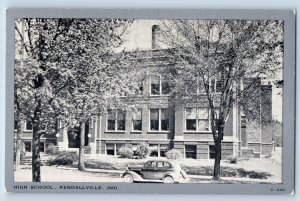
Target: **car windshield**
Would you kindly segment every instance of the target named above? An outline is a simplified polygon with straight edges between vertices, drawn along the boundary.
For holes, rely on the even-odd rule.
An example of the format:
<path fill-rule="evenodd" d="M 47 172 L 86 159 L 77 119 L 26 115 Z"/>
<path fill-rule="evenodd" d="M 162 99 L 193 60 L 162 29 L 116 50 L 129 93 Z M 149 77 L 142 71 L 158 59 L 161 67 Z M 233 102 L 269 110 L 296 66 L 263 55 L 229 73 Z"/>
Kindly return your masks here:
<path fill-rule="evenodd" d="M 152 161 L 148 161 L 144 166 L 145 167 L 156 167 L 156 162 Z"/>
<path fill-rule="evenodd" d="M 161 168 L 165 167 L 163 168 L 170 168 L 171 166 L 171 164 L 167 162 L 163 161 L 159 161 L 161 162 L 157 162 L 157 167 Z"/>

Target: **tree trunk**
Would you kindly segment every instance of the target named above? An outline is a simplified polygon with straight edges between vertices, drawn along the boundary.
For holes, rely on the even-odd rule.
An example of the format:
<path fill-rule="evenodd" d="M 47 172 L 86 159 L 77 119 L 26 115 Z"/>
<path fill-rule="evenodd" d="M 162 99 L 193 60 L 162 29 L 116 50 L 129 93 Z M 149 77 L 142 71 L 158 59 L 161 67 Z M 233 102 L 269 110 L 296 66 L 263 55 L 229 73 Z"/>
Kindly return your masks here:
<path fill-rule="evenodd" d="M 83 123 L 81 123 L 80 139 L 79 157 L 78 168 L 78 170 L 83 171 L 84 171 L 84 153 L 85 137 L 85 124 Z"/>
<path fill-rule="evenodd" d="M 40 169 L 41 164 L 40 159 L 40 135 L 39 135 L 37 126 L 34 123 L 33 126 L 33 132 L 32 149 L 32 181 L 35 182 L 41 182 Z"/>
<path fill-rule="evenodd" d="M 221 152 L 221 140 L 218 140 L 218 138 L 215 142 L 215 160 L 214 165 L 213 180 L 219 180 L 220 178 L 221 169 L 220 171 Z"/>
<path fill-rule="evenodd" d="M 38 103 L 35 109 L 34 113 L 34 117 L 32 120 L 33 129 L 32 136 L 33 134 L 32 144 L 32 181 L 35 182 L 41 182 L 40 168 L 41 164 L 40 157 L 40 138 L 41 134 L 40 127 L 40 123 L 41 107 L 41 99 L 38 99 L 37 101 Z"/>
<path fill-rule="evenodd" d="M 218 135 L 214 135 L 217 137 L 214 137 L 215 149 L 215 160 L 214 167 L 213 180 L 218 180 L 220 179 L 221 171 L 220 164 L 221 160 L 222 148 L 222 144 L 224 129 L 224 122 L 220 119 L 217 125 Z"/>
<path fill-rule="evenodd" d="M 17 130 L 16 145 L 15 167 L 15 170 L 19 170 L 21 158 L 22 144 L 21 140 L 22 132 L 21 123 L 19 119 L 17 126 Z"/>

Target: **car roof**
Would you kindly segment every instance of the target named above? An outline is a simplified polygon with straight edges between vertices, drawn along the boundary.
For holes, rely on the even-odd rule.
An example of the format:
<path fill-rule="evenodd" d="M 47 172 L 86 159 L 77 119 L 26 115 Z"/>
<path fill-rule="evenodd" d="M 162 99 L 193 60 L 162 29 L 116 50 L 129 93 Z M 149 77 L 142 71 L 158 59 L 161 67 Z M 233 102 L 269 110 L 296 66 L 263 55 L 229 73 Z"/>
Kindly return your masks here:
<path fill-rule="evenodd" d="M 153 159 L 146 161 L 149 162 L 167 162 L 171 164 L 176 164 L 176 162 L 164 159 Z"/>
<path fill-rule="evenodd" d="M 152 163 L 152 161 L 157 162 L 161 162 L 159 161 L 164 162 L 171 162 L 169 160 L 165 159 L 152 159 L 147 161 L 151 161 Z"/>

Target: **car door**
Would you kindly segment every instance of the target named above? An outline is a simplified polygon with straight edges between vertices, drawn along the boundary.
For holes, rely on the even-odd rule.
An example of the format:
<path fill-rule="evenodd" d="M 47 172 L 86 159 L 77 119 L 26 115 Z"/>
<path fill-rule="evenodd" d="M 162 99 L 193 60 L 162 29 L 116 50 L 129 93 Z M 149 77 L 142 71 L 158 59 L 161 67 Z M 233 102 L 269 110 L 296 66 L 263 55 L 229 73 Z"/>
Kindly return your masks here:
<path fill-rule="evenodd" d="M 157 179 L 163 179 L 166 173 L 171 172 L 172 172 L 172 166 L 170 165 L 171 164 L 165 161 L 159 161 L 161 162 L 157 162 Z"/>
<path fill-rule="evenodd" d="M 155 161 L 148 161 L 144 166 L 141 171 L 142 175 L 144 179 L 155 179 L 157 178 L 156 174 L 157 170 L 156 163 Z"/>

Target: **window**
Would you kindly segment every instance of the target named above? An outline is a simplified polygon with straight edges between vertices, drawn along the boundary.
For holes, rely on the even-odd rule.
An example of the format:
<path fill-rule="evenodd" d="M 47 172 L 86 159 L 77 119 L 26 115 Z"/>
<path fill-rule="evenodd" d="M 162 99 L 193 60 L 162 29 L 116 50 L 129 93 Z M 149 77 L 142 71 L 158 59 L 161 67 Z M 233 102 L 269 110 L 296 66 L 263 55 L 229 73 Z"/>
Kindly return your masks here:
<path fill-rule="evenodd" d="M 159 109 L 150 109 L 150 130 L 159 130 Z"/>
<path fill-rule="evenodd" d="M 67 131 L 68 139 L 68 148 L 79 148 L 80 146 L 80 126 L 75 126 L 75 127 L 70 129 Z"/>
<path fill-rule="evenodd" d="M 171 168 L 171 165 L 167 162 L 160 161 L 158 162 L 157 163 L 157 167 L 160 168 Z"/>
<path fill-rule="evenodd" d="M 116 120 L 116 115 L 114 110 L 108 110 L 107 121 L 107 130 L 115 130 L 115 125 L 116 123 L 115 118 Z"/>
<path fill-rule="evenodd" d="M 30 141 L 25 141 L 24 143 L 26 153 L 27 152 L 31 152 L 31 142 Z"/>
<path fill-rule="evenodd" d="M 161 76 L 152 76 L 151 79 L 151 95 L 166 95 L 170 93 L 170 86 L 168 82 L 166 82 L 168 81 L 164 79 L 163 80 Z"/>
<path fill-rule="evenodd" d="M 32 130 L 33 128 L 31 121 L 26 121 L 26 125 L 25 129 L 28 130 Z"/>
<path fill-rule="evenodd" d="M 57 130 L 61 129 L 61 122 L 60 118 L 57 118 L 55 122 L 55 129 Z"/>
<path fill-rule="evenodd" d="M 160 112 L 161 116 L 160 114 L 161 124 L 160 124 L 161 126 L 161 130 L 169 130 L 169 116 L 168 109 L 161 109 L 161 114 Z"/>
<path fill-rule="evenodd" d="M 149 144 L 149 148 L 150 152 L 149 156 L 156 157 L 158 157 L 158 144 Z"/>
<path fill-rule="evenodd" d="M 116 131 L 116 130 L 120 131 L 124 131 L 125 129 L 125 111 L 119 110 L 114 110 L 110 109 L 108 110 L 107 119 L 107 130 L 110 131 Z"/>
<path fill-rule="evenodd" d="M 159 95 L 160 93 L 160 78 L 158 76 L 154 76 L 152 77 L 151 78 L 151 95 Z"/>
<path fill-rule="evenodd" d="M 186 130 L 189 131 L 208 131 L 210 127 L 209 126 L 209 117 L 208 108 L 186 108 Z"/>
<path fill-rule="evenodd" d="M 19 121 L 14 121 L 14 130 L 17 130 L 18 129 L 18 125 Z"/>
<path fill-rule="evenodd" d="M 32 121 L 26 121 L 25 128 L 25 130 L 29 130 L 27 131 L 32 130 L 33 130 L 33 126 L 31 122 Z M 46 124 L 40 124 L 40 129 L 41 131 L 45 131 L 46 129 Z"/>
<path fill-rule="evenodd" d="M 115 155 L 115 144 L 109 143 L 107 143 L 106 146 L 106 154 L 109 155 Z"/>
<path fill-rule="evenodd" d="M 196 159 L 196 154 L 197 146 L 195 145 L 185 145 L 185 154 L 186 158 L 191 158 Z"/>
<path fill-rule="evenodd" d="M 208 109 L 206 108 L 198 108 L 198 130 L 202 131 L 209 130 L 209 123 L 208 118 L 209 120 L 208 113 Z"/>
<path fill-rule="evenodd" d="M 116 150 L 118 155 L 119 154 L 119 150 L 124 147 L 125 147 L 125 144 L 121 143 L 117 143 L 116 146 Z"/>
<path fill-rule="evenodd" d="M 169 129 L 169 113 L 168 109 L 150 109 L 150 130 L 163 131 L 168 131 Z"/>
<path fill-rule="evenodd" d="M 215 78 L 207 80 L 209 81 L 210 85 L 209 87 L 212 92 L 220 93 L 222 89 L 222 83 L 220 79 Z M 198 95 L 200 92 L 200 94 L 202 93 L 206 93 L 204 84 L 203 79 L 199 78 L 197 80 L 197 86 L 198 84 L 197 91 Z"/>
<path fill-rule="evenodd" d="M 44 152 L 45 150 L 45 143 L 44 142 L 40 142 L 39 146 L 40 152 Z"/>
<path fill-rule="evenodd" d="M 169 150 L 169 145 L 165 144 L 167 145 L 161 144 L 160 147 L 160 156 L 162 157 L 166 157 L 165 153 Z"/>
<path fill-rule="evenodd" d="M 137 151 L 137 146 L 139 145 L 135 144 L 132 144 L 132 149 L 134 152 Z"/>
<path fill-rule="evenodd" d="M 222 89 L 222 80 L 221 82 L 220 78 L 218 78 L 220 79 L 216 78 L 212 80 L 211 83 L 212 91 L 217 92 L 215 93 L 220 93 Z"/>
<path fill-rule="evenodd" d="M 139 109 L 133 112 L 133 130 L 136 131 L 142 131 L 142 111 L 143 110 Z"/>
<path fill-rule="evenodd" d="M 156 162 L 154 161 L 149 161 L 143 166 L 147 168 L 153 167 L 156 167 Z"/>
<path fill-rule="evenodd" d="M 245 116 L 241 116 L 241 128 L 246 128 L 246 117 Z"/>
<path fill-rule="evenodd" d="M 197 120 L 196 119 L 197 109 L 195 108 L 187 108 L 186 111 L 186 130 L 197 130 L 196 123 Z"/>
<path fill-rule="evenodd" d="M 117 130 L 125 130 L 125 112 L 121 110 L 117 110 Z"/>
<path fill-rule="evenodd" d="M 140 82 L 138 88 L 136 92 L 137 95 L 142 95 L 143 93 L 143 82 Z"/>

